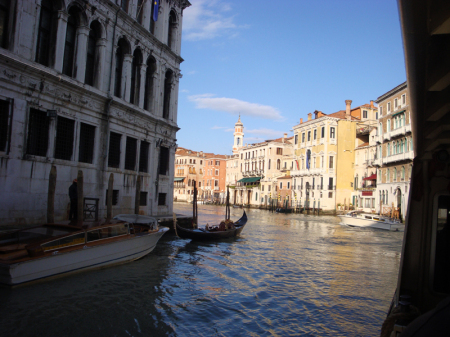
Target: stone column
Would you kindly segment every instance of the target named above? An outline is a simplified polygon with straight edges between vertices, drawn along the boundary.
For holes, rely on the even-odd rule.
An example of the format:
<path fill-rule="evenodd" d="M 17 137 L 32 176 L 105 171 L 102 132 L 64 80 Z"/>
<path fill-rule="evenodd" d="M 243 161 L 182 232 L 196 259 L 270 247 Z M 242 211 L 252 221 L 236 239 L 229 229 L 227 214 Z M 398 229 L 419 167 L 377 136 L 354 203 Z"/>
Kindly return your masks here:
<path fill-rule="evenodd" d="M 98 65 L 94 79 L 94 86 L 100 90 L 103 91 L 106 84 L 104 84 L 105 71 L 106 67 L 106 61 L 105 57 L 106 53 L 106 47 L 107 41 L 105 38 L 101 38 L 97 40 L 96 48 L 97 46 L 97 53 L 95 62 Z"/>
<path fill-rule="evenodd" d="M 176 123 L 177 121 L 178 98 L 179 86 L 179 80 L 182 76 L 182 74 L 175 74 L 174 77 L 172 86 L 171 107 L 169 118 L 171 120 Z"/>
<path fill-rule="evenodd" d="M 58 26 L 56 38 L 55 57 L 54 69 L 59 72 L 62 72 L 64 56 L 66 34 L 68 17 L 69 17 L 68 13 L 62 10 L 58 11 Z"/>
<path fill-rule="evenodd" d="M 88 37 L 90 29 L 86 26 L 80 26 L 77 30 L 77 43 L 76 58 L 75 65 L 74 78 L 75 78 L 82 83 L 84 83 L 85 79 L 86 66 L 87 54 L 87 45 Z"/>
<path fill-rule="evenodd" d="M 139 98 L 139 102 L 137 102 L 139 107 L 142 108 L 144 108 L 144 100 L 148 98 L 144 97 L 145 93 L 146 77 L 147 65 L 145 64 L 141 64 L 140 67 L 140 84 L 139 89 L 140 87 Z"/>
<path fill-rule="evenodd" d="M 124 54 L 122 73 L 121 92 L 122 90 L 121 96 L 125 101 L 130 102 L 131 84 L 132 62 L 133 55 L 129 54 Z"/>
<path fill-rule="evenodd" d="M 152 3 L 155 1 L 144 1 L 146 0 L 143 1 L 142 12 L 142 26 L 147 30 L 149 30 L 150 26 L 151 13 L 151 9 Z"/>
<path fill-rule="evenodd" d="M 158 98 L 158 92 L 159 94 L 158 87 L 159 89 L 158 76 L 156 70 L 152 76 L 153 80 L 151 103 L 149 106 L 149 110 L 152 114 L 156 115 L 157 111 L 158 104 L 157 106 Z"/>

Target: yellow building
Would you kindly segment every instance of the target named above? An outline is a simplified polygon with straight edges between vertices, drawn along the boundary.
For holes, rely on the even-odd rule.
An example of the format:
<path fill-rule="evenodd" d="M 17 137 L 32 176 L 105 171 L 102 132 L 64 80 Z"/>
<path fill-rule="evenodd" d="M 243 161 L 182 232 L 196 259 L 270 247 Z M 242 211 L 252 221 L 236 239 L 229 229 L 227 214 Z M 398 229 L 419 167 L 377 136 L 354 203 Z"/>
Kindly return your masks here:
<path fill-rule="evenodd" d="M 353 179 L 354 151 L 356 140 L 356 123 L 360 121 L 361 108 L 351 109 L 351 100 L 346 100 L 346 109 L 327 115 L 318 110 L 314 112 L 316 118 L 312 119 L 312 113 L 308 114 L 308 121 L 300 120 L 300 124 L 293 127 L 294 135 L 294 158 L 295 162 L 294 167 L 291 171 L 293 194 L 301 206 L 312 207 L 315 200 L 323 211 L 334 211 L 338 204 L 349 204 L 352 190 Z"/>

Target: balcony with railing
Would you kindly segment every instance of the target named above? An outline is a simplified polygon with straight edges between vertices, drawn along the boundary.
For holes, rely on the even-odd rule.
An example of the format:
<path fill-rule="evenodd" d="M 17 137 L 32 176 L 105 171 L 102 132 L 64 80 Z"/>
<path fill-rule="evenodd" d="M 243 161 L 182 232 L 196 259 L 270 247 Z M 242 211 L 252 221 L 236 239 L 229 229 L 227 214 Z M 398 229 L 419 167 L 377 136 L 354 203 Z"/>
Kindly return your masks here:
<path fill-rule="evenodd" d="M 335 190 L 336 188 L 336 186 L 334 185 L 328 185 L 326 186 L 328 190 Z"/>
<path fill-rule="evenodd" d="M 388 156 L 383 158 L 382 160 L 383 164 L 386 164 L 400 161 L 409 160 L 413 160 L 414 158 L 414 153 L 413 151 L 410 151 L 406 152 L 393 155 Z"/>
<path fill-rule="evenodd" d="M 409 125 L 404 125 L 388 132 L 383 133 L 383 139 L 385 140 L 389 140 L 392 138 L 398 137 L 399 136 L 403 136 L 411 132 L 411 124 L 407 124 Z"/>

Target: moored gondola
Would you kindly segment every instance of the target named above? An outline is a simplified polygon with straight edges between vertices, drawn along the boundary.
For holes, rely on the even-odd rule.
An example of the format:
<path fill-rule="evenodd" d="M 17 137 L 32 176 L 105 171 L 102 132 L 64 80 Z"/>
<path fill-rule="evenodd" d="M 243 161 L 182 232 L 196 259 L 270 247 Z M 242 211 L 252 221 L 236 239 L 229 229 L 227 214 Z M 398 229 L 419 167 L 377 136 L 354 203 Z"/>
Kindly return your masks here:
<path fill-rule="evenodd" d="M 225 230 L 219 230 L 215 227 L 209 230 L 205 229 L 189 229 L 176 225 L 177 229 L 177 233 L 179 237 L 184 238 L 200 241 L 218 240 L 228 238 L 235 237 L 239 236 L 247 222 L 247 216 L 245 210 L 242 217 L 234 223 L 232 223 L 234 228 Z"/>

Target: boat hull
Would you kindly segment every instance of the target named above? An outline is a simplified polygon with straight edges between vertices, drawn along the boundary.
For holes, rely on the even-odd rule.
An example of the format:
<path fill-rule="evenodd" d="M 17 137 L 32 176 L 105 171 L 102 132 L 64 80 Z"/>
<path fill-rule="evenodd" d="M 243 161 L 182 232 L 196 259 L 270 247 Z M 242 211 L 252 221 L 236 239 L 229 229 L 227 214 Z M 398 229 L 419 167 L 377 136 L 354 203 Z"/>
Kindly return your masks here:
<path fill-rule="evenodd" d="M 160 228 L 157 232 L 153 232 L 142 235 L 131 236 L 126 239 L 92 246 L 84 246 L 83 248 L 62 253 L 54 252 L 52 256 L 47 256 L 10 264 L 6 263 L 0 263 L 0 283 L 8 285 L 16 285 L 49 277 L 66 274 L 128 262 L 138 259 L 150 253 L 155 247 L 158 241 L 169 228 Z"/>
<path fill-rule="evenodd" d="M 341 223 L 348 226 L 355 227 L 366 227 L 379 229 L 391 231 L 404 231 L 404 225 L 400 223 L 396 223 L 388 221 L 382 220 L 365 219 L 360 217 L 355 217 L 344 215 L 339 216 L 340 220 L 341 218 Z"/>

